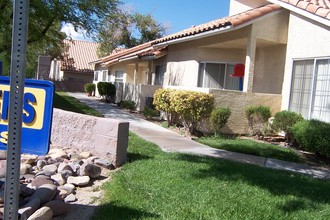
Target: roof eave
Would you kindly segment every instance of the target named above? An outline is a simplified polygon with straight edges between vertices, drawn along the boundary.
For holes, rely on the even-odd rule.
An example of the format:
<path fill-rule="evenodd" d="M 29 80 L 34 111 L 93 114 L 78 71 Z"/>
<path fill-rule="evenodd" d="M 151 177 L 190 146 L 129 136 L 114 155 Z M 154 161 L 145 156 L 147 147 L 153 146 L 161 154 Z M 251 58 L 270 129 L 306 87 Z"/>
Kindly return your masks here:
<path fill-rule="evenodd" d="M 216 35 L 222 33 L 224 33 L 240 29 L 250 25 L 261 20 L 279 13 L 283 11 L 282 10 L 278 10 L 269 13 L 260 17 L 256 18 L 252 20 L 236 26 L 230 25 L 209 31 L 203 32 L 198 34 L 192 35 L 185 37 L 175 39 L 162 42 L 154 44 L 153 46 L 156 48 L 162 46 L 166 46 L 174 44 L 181 43 L 185 42 L 199 39 Z"/>
<path fill-rule="evenodd" d="M 281 7 L 294 12 L 301 15 L 313 20 L 330 27 L 330 20 L 319 16 L 311 13 L 303 9 L 297 7 L 291 4 L 287 3 L 277 0 L 268 0 L 269 2 L 280 5 Z"/>

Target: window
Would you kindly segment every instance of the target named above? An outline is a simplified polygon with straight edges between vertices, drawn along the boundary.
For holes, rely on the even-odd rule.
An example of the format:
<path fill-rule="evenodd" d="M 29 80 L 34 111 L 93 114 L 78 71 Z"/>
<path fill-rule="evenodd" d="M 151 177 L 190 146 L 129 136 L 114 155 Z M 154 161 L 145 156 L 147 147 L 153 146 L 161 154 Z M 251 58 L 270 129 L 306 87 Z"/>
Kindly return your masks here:
<path fill-rule="evenodd" d="M 293 72 L 289 106 L 289 110 L 299 113 L 306 119 L 312 119 L 310 118 L 321 120 L 326 122 L 330 122 L 330 58 L 326 59 L 317 59 L 297 60 L 293 62 Z"/>
<path fill-rule="evenodd" d="M 234 64 L 222 63 L 208 63 L 204 62 L 206 63 L 201 63 L 200 66 L 198 78 L 198 87 L 211 88 L 216 88 L 230 90 L 242 90 L 243 80 L 242 78 L 234 77 L 230 77 L 230 75 L 234 73 Z"/>
<path fill-rule="evenodd" d="M 98 77 L 99 71 L 94 71 L 94 81 L 98 81 Z"/>
<path fill-rule="evenodd" d="M 118 71 L 118 69 L 115 73 L 115 82 L 118 83 L 122 83 L 124 78 L 124 72 L 122 71 Z"/>
<path fill-rule="evenodd" d="M 107 70 L 103 70 L 102 73 L 102 81 L 104 82 L 108 81 L 107 80 L 108 71 Z"/>
<path fill-rule="evenodd" d="M 156 65 L 155 76 L 155 80 L 154 85 L 163 85 L 164 77 L 164 75 L 166 71 L 166 66 L 164 65 Z"/>

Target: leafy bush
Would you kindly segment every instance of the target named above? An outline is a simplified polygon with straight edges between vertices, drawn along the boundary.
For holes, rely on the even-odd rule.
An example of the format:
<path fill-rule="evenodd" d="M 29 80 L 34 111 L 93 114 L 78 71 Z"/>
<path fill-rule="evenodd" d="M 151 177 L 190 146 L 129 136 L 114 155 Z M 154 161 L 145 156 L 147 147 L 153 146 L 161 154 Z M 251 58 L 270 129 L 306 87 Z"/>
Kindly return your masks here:
<path fill-rule="evenodd" d="M 223 126 L 224 127 L 227 122 L 229 117 L 231 114 L 231 112 L 229 108 L 215 108 L 211 113 L 210 122 L 215 131 L 216 134 L 220 134 L 221 133 L 220 130 Z"/>
<path fill-rule="evenodd" d="M 184 126 L 189 132 L 191 134 L 196 134 L 197 130 L 197 125 L 201 120 L 209 117 L 214 107 L 214 97 L 213 95 L 200 92 L 185 91 L 181 91 L 177 90 L 170 96 L 170 101 L 171 105 L 182 121 Z"/>
<path fill-rule="evenodd" d="M 262 135 L 263 133 L 264 127 L 267 126 L 268 120 L 271 116 L 271 114 L 270 107 L 266 106 L 258 105 L 260 106 L 250 106 L 245 109 L 246 116 L 248 120 L 248 123 L 250 131 L 250 135 Z"/>
<path fill-rule="evenodd" d="M 130 110 L 135 110 L 136 108 L 136 103 L 134 101 L 130 100 L 123 100 L 118 103 L 117 104 L 119 107 Z"/>
<path fill-rule="evenodd" d="M 153 103 L 155 106 L 156 110 L 161 111 L 163 111 L 167 120 L 168 126 L 170 126 L 174 124 L 175 115 L 176 115 L 175 111 L 170 99 L 171 95 L 175 90 L 171 89 L 158 89 L 157 91 L 156 89 L 154 96 Z"/>
<path fill-rule="evenodd" d="M 94 83 L 88 83 L 84 85 L 84 89 L 86 93 L 87 92 L 89 96 L 93 95 L 95 91 L 96 86 L 95 85 Z"/>
<path fill-rule="evenodd" d="M 283 111 L 279 112 L 278 112 L 275 114 L 272 126 L 274 130 L 278 131 L 282 131 L 285 132 L 286 140 L 290 142 L 292 142 L 293 141 L 292 134 L 291 130 L 294 125 L 300 121 L 304 120 L 302 116 L 299 114 L 298 113 L 286 110 Z"/>
<path fill-rule="evenodd" d="M 157 117 L 161 114 L 160 113 L 158 110 L 152 109 L 148 107 L 145 107 L 143 113 L 144 116 L 148 119 L 155 118 L 153 117 Z"/>
<path fill-rule="evenodd" d="M 292 132 L 295 139 L 298 143 L 304 150 L 318 154 L 330 158 L 330 124 L 328 123 L 316 120 L 302 120 L 295 124 L 292 128 Z"/>
<path fill-rule="evenodd" d="M 110 99 L 116 94 L 116 90 L 115 85 L 109 82 L 99 82 L 97 85 L 97 86 L 99 93 L 103 100 L 107 101 L 105 102 L 110 102 Z"/>

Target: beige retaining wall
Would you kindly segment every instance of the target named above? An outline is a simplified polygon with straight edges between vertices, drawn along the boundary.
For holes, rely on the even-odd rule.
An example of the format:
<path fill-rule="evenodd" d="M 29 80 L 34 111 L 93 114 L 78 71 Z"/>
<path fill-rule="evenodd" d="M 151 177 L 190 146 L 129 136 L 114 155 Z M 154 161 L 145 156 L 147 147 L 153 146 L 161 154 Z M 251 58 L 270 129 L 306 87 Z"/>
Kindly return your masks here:
<path fill-rule="evenodd" d="M 282 96 L 274 94 L 249 93 L 240 92 L 236 91 L 220 90 L 210 90 L 210 93 L 215 96 L 216 104 L 217 107 L 229 107 L 232 112 L 227 124 L 223 129 L 223 133 L 234 134 L 232 133 L 239 134 L 248 134 L 248 126 L 246 117 L 245 112 L 246 107 L 251 106 L 261 105 L 265 106 L 269 106 L 273 116 L 277 112 L 281 111 L 281 102 Z"/>
<path fill-rule="evenodd" d="M 114 166 L 117 167 L 125 163 L 127 158 L 129 123 L 113 119 L 90 116 L 66 111 L 58 109 L 54 109 L 53 113 L 53 117 L 51 138 L 51 142 L 54 147 L 67 148 L 71 148 L 77 150 L 78 152 L 89 151 L 94 155 L 105 159 L 109 159 Z"/>

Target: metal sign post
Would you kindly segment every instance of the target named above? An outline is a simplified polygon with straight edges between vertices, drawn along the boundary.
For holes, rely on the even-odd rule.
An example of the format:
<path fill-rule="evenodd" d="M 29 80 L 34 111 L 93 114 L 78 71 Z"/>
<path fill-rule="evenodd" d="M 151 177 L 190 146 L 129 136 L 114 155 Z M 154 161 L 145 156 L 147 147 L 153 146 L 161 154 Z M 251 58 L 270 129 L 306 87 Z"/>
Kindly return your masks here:
<path fill-rule="evenodd" d="M 13 19 L 12 42 L 11 57 L 10 80 L 9 112 L 8 131 L 7 163 L 6 173 L 5 192 L 4 215 L 4 220 L 18 220 L 19 189 L 19 185 L 21 145 L 22 116 L 23 112 L 24 75 L 25 69 L 26 46 L 27 40 L 28 15 L 29 9 L 29 0 L 15 0 L 13 7 Z"/>

